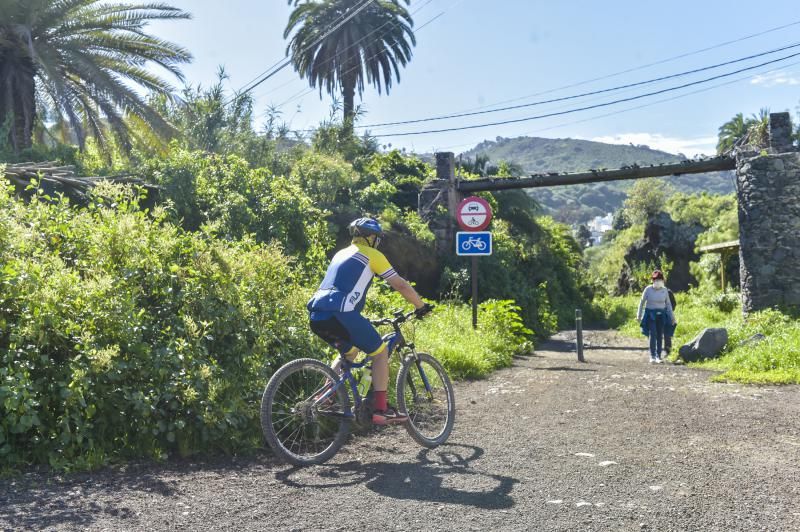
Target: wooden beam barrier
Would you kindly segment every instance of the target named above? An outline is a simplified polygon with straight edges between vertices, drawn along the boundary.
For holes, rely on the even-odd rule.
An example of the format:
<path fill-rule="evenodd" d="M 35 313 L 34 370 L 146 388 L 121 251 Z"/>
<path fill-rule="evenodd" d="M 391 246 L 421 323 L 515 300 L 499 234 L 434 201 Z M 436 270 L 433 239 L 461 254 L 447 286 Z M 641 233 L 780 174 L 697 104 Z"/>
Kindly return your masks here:
<path fill-rule="evenodd" d="M 679 163 L 643 166 L 633 165 L 611 170 L 601 169 L 578 173 L 556 173 L 538 174 L 527 177 L 500 178 L 494 177 L 467 181 L 462 180 L 457 183 L 457 189 L 462 192 L 470 192 L 547 187 L 624 180 L 638 179 L 676 175 L 704 173 L 717 171 L 734 170 L 736 166 L 735 158 L 726 156 L 699 160 L 687 160 Z"/>

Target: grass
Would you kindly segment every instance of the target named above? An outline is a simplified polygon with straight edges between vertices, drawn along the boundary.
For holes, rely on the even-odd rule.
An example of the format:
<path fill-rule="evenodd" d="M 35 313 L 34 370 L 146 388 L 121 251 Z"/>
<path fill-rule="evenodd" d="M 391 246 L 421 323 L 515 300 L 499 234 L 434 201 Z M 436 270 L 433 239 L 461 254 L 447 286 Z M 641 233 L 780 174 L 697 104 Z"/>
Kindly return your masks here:
<path fill-rule="evenodd" d="M 690 364 L 691 366 L 718 370 L 723 372 L 713 377 L 714 381 L 754 384 L 800 384 L 800 320 L 776 310 L 769 310 L 752 313 L 746 320 L 742 317 L 741 308 L 737 305 L 728 313 L 717 307 L 718 296 L 689 293 L 677 294 L 678 304 L 676 315 L 679 323 L 674 342 L 674 346 L 680 346 L 690 341 L 703 329 L 713 327 L 723 327 L 728 330 L 729 340 L 719 358 Z M 635 319 L 638 297 L 629 296 L 603 299 L 598 302 L 610 326 L 631 337 L 642 337 Z M 766 338 L 760 342 L 745 342 L 756 334 L 763 334 Z"/>
<path fill-rule="evenodd" d="M 419 349 L 429 353 L 441 361 L 453 379 L 472 379 L 485 377 L 494 370 L 511 365 L 513 355 L 528 352 L 532 346 L 518 335 L 514 334 L 506 327 L 498 326 L 496 317 L 490 309 L 482 308 L 479 314 L 479 326 L 476 330 L 471 327 L 471 307 L 467 305 L 451 305 L 441 307 L 422 323 L 416 332 L 415 342 Z"/>

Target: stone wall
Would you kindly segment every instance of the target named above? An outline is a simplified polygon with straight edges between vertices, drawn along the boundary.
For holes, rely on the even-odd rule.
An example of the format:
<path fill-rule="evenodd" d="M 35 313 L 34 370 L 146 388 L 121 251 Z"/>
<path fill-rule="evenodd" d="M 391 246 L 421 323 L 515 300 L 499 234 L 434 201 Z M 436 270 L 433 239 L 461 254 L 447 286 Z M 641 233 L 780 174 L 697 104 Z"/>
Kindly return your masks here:
<path fill-rule="evenodd" d="M 745 313 L 777 306 L 800 306 L 800 153 L 793 151 L 776 152 L 780 150 L 793 150 L 791 141 L 786 139 L 791 132 L 791 126 L 786 126 L 785 115 L 776 120 L 772 114 L 771 119 L 775 126 L 770 132 L 771 147 L 768 154 L 742 154 L 738 157 L 737 186 L 739 205 L 740 251 L 740 268 L 743 309 Z"/>

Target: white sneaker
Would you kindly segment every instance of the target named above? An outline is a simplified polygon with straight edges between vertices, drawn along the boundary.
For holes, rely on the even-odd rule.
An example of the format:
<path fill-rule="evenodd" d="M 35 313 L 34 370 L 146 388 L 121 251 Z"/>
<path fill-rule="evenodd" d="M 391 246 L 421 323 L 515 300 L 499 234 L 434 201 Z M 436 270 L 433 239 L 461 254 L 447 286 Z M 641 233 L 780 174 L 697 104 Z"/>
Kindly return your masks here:
<path fill-rule="evenodd" d="M 650 362 L 651 364 L 656 363 L 656 359 L 654 358 L 650 358 Z"/>
<path fill-rule="evenodd" d="M 655 362 L 659 364 L 663 363 L 663 359 L 659 358 L 658 358 L 654 360 L 657 361 Z"/>

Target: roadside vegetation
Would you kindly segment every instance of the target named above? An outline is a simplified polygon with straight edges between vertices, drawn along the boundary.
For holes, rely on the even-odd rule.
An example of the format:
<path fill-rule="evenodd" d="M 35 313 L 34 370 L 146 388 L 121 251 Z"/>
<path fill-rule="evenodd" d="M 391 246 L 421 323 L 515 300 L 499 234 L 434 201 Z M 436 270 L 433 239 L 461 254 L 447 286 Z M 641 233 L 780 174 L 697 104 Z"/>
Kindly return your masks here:
<path fill-rule="evenodd" d="M 668 277 L 673 264 L 667 256 L 659 256 L 650 261 L 626 264 L 627 253 L 633 244 L 645 237 L 645 223 L 664 212 L 677 224 L 692 225 L 702 228 L 695 240 L 695 248 L 738 239 L 737 201 L 734 195 L 694 194 L 673 191 L 664 180 L 642 180 L 632 187 L 623 209 L 617 216 L 617 226 L 601 246 L 586 250 L 591 272 L 595 282 L 596 308 L 610 326 L 633 338 L 642 338 L 640 328 L 635 318 L 641 291 L 650 282 L 649 276 L 654 268 L 661 268 Z M 793 312 L 774 309 L 754 313 L 743 318 L 737 283 L 728 287 L 726 292 L 721 291 L 720 254 L 702 254 L 688 266 L 695 284 L 689 291 L 676 293 L 678 308 L 676 314 L 678 325 L 673 343 L 672 359 L 677 360 L 679 347 L 689 342 L 704 329 L 721 327 L 728 329 L 729 339 L 719 358 L 694 363 L 690 365 L 721 371 L 713 380 L 760 384 L 781 384 L 800 383 L 800 321 Z M 630 293 L 620 293 L 616 280 L 626 266 L 635 277 Z M 721 128 L 720 136 L 726 146 L 736 142 L 731 132 L 741 116 Z M 727 279 L 738 279 L 738 257 L 731 257 L 726 266 Z M 762 122 L 754 118 L 738 133 L 742 135 Z"/>
<path fill-rule="evenodd" d="M 439 357 L 453 378 L 481 378 L 531 350 L 534 341 L 567 324 L 575 305 L 591 300 L 591 291 L 581 276 L 582 252 L 567 228 L 542 215 L 536 203 L 523 193 L 485 194 L 495 209 L 495 254 L 482 262 L 479 328 L 470 327 L 468 259 L 437 257 L 428 223 L 439 211 L 422 220 L 417 211 L 418 192 L 436 174 L 430 164 L 398 150 L 382 151 L 373 137 L 353 135 L 353 121 L 359 119 L 353 92 L 369 81 L 387 90 L 399 77 L 372 72 L 386 61 L 406 65 L 414 41 L 409 14 L 395 2 L 375 2 L 354 23 L 385 24 L 407 41 L 401 51 L 377 41 L 385 55 L 366 64 L 367 79 L 342 78 L 341 63 L 312 64 L 301 52 L 293 55 L 296 68 L 311 84 L 346 99 L 309 135 L 293 134 L 274 108 L 260 124 L 251 97 L 224 91 L 225 71 L 211 87 L 187 86 L 177 99 L 164 80 L 147 78 L 155 86 L 147 98 L 117 95 L 103 80 L 125 66 L 132 82 L 147 80 L 139 65 L 162 61 L 182 81 L 178 66 L 190 58 L 188 51 L 144 33 L 150 19 L 186 19 L 189 15 L 161 4 L 154 7 L 107 6 L 95 0 L 67 3 L 31 2 L 13 12 L 13 24 L 0 20 L 0 39 L 17 47 L 18 56 L 0 55 L 0 65 L 28 75 L 26 88 L 71 87 L 42 74 L 51 70 L 29 62 L 7 63 L 28 53 L 19 34 L 31 20 L 46 20 L 63 30 L 64 40 L 48 44 L 80 56 L 84 71 L 70 74 L 90 96 L 60 99 L 87 108 L 57 107 L 42 89 L 28 93 L 11 86 L 17 111 L 0 105 L 0 163 L 50 160 L 75 166 L 80 176 L 134 175 L 160 187 L 158 197 L 145 198 L 142 189 L 99 184 L 85 205 L 72 204 L 50 186 L 33 181 L 25 192 L 0 185 L 0 471 L 42 464 L 61 470 L 85 469 L 130 459 L 249 452 L 262 447 L 258 416 L 259 398 L 271 374 L 286 361 L 307 356 L 329 359 L 334 353 L 309 332 L 305 303 L 320 281 L 332 252 L 348 243 L 347 226 L 356 216 L 373 215 L 390 231 L 383 249 L 396 268 L 410 280 L 427 279 L 418 289 L 438 306 L 430 317 L 407 328 L 419 349 Z M 327 22 L 299 14 L 309 6 L 300 2 L 286 30 L 299 51 Z M 408 305 L 376 282 L 366 314 L 377 317 Z M 82 52 L 68 29 L 99 26 L 99 32 Z M 114 43 L 113 65 L 91 51 L 104 42 Z M 333 18 L 338 2 L 331 0 L 324 5 Z M 68 117 L 83 112 L 86 122 L 74 123 Z M 347 27 L 330 39 L 350 39 Z M 28 119 L 14 123 L 15 113 Z"/>
<path fill-rule="evenodd" d="M 693 363 L 689 366 L 721 371 L 712 380 L 723 382 L 737 382 L 751 384 L 800 384 L 800 320 L 778 310 L 769 310 L 753 313 L 745 320 L 742 316 L 738 294 L 705 294 L 695 291 L 677 294 L 678 308 L 676 315 L 679 324 L 673 341 L 674 351 L 670 360 L 678 360 L 677 351 L 680 346 L 689 342 L 705 328 L 724 328 L 728 330 L 729 339 L 719 358 Z M 611 327 L 617 329 L 632 338 L 643 338 L 635 315 L 640 296 L 632 295 L 625 297 L 610 297 L 597 301 Z"/>

